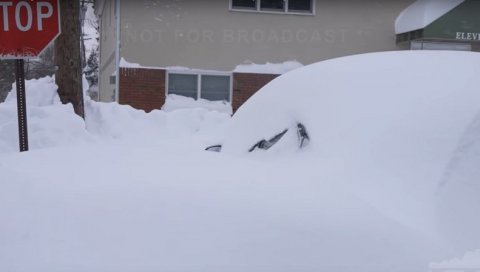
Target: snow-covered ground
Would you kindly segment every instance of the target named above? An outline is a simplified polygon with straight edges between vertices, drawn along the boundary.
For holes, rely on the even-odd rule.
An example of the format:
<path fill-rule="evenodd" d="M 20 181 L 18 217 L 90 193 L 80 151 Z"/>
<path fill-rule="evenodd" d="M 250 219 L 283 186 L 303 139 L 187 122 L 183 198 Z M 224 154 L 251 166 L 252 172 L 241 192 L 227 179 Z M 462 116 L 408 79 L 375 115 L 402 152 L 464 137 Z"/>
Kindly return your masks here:
<path fill-rule="evenodd" d="M 473 271 L 478 270 L 480 266 L 480 249 L 475 251 L 467 252 L 461 257 L 436 263 L 432 263 L 430 266 L 431 270 L 442 271 Z"/>
<path fill-rule="evenodd" d="M 469 264 L 475 264 L 480 246 L 479 194 L 480 132 L 480 94 L 477 77 L 480 71 L 480 55 L 473 53 L 441 52 L 392 52 L 342 58 L 300 68 L 274 80 L 242 107 L 233 117 L 221 112 L 195 108 L 146 113 L 124 106 L 86 101 L 86 122 L 75 116 L 70 105 L 60 105 L 52 78 L 27 82 L 31 152 L 17 154 L 15 100 L 12 94 L 0 107 L 0 271 L 24 272 L 31 271 L 259 271 L 423 271 L 452 263 L 453 259 L 464 255 Z M 287 134 L 271 150 L 248 153 L 248 149 L 261 139 L 273 136 L 298 122 L 306 125 L 311 143 L 301 150 L 296 147 L 295 134 Z M 224 147 L 221 153 L 203 151 L 205 147 L 221 143 Z"/>
<path fill-rule="evenodd" d="M 169 112 L 175 111 L 181 109 L 191 109 L 200 108 L 225 113 L 232 116 L 233 110 L 231 104 L 225 101 L 211 101 L 200 98 L 198 99 L 194 99 L 190 97 L 186 97 L 178 95 L 173 94 L 169 94 L 166 98 L 165 104 L 160 108 L 164 111 Z"/>

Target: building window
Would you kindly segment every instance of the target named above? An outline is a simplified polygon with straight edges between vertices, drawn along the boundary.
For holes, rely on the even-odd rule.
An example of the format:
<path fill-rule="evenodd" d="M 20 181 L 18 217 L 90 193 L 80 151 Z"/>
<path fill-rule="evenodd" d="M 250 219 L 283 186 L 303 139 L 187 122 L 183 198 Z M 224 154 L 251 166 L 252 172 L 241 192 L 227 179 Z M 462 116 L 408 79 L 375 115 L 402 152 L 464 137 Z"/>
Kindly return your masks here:
<path fill-rule="evenodd" d="M 301 14 L 314 14 L 314 6 L 315 0 L 230 0 L 230 6 L 231 10 L 242 11 L 269 12 L 278 13 Z"/>
<path fill-rule="evenodd" d="M 445 42 L 415 41 L 411 41 L 410 45 L 410 49 L 413 50 L 442 50 L 463 51 L 472 51 L 471 44 L 467 43 L 457 43 Z"/>
<path fill-rule="evenodd" d="M 198 98 L 197 92 L 198 92 L 198 75 L 180 74 L 169 74 L 168 83 L 168 94 L 174 94 L 189 97 L 196 99 Z"/>
<path fill-rule="evenodd" d="M 257 8 L 257 0 L 232 0 L 232 8 L 239 9 L 247 9 L 256 10 Z"/>
<path fill-rule="evenodd" d="M 291 12 L 305 12 L 312 13 L 313 11 L 313 6 L 312 1 L 314 0 L 292 0 L 288 1 L 288 11 Z"/>
<path fill-rule="evenodd" d="M 200 98 L 213 101 L 230 101 L 230 76 L 206 75 L 201 75 L 201 85 Z"/>
<path fill-rule="evenodd" d="M 261 10 L 272 11 L 285 11 L 285 4 L 284 0 L 260 0 L 260 8 Z"/>
<path fill-rule="evenodd" d="M 197 99 L 201 98 L 212 101 L 224 101 L 231 102 L 231 75 L 227 74 L 209 74 L 197 73 L 197 74 L 178 72 L 169 72 L 168 75 L 167 94 L 174 94 Z"/>

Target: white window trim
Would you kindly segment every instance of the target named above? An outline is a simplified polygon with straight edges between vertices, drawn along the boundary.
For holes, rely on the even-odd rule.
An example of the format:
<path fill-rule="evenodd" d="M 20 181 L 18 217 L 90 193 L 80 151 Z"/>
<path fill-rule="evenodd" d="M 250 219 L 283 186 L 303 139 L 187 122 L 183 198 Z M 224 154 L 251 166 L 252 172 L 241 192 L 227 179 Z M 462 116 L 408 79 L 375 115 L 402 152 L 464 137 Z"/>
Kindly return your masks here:
<path fill-rule="evenodd" d="M 246 9 L 238 8 L 234 8 L 233 5 L 233 0 L 229 0 L 229 11 L 237 12 L 254 13 L 275 14 L 281 14 L 296 15 L 311 16 L 315 16 L 316 14 L 316 0 L 311 0 L 312 2 L 312 10 L 313 11 L 309 12 L 288 11 L 288 1 L 290 0 L 284 0 L 285 4 L 285 8 L 284 11 L 262 10 L 261 11 L 260 5 L 260 1 L 262 0 L 257 0 L 256 9 L 252 9 L 244 8 Z"/>
<path fill-rule="evenodd" d="M 198 70 L 167 70 L 166 78 L 165 83 L 165 93 L 167 97 L 169 94 L 169 74 L 173 74 L 194 75 L 197 76 L 197 96 L 196 100 L 199 100 L 201 97 L 201 87 L 202 76 L 224 76 L 229 77 L 229 101 L 226 101 L 230 104 L 232 104 L 233 94 L 233 75 L 232 73 L 224 72 L 210 71 Z"/>

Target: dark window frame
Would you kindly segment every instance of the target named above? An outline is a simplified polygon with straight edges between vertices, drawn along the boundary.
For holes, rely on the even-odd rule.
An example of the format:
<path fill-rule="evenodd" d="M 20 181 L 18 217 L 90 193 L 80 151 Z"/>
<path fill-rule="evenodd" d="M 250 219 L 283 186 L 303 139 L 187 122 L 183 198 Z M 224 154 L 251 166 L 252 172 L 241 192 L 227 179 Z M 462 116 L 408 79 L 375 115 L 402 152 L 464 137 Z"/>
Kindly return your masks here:
<path fill-rule="evenodd" d="M 237 6 L 236 8 L 233 4 L 234 0 L 229 0 L 229 10 L 232 11 L 246 12 L 259 13 L 281 14 L 304 15 L 315 15 L 316 9 L 316 0 L 310 0 L 310 5 L 311 9 L 310 11 L 292 10 L 289 9 L 289 1 L 296 1 L 294 0 L 283 0 L 284 4 L 284 9 L 282 10 L 270 9 L 262 9 L 261 6 L 261 1 L 263 0 L 255 0 L 256 2 L 256 8 L 243 7 Z"/>
<path fill-rule="evenodd" d="M 170 78 L 170 75 L 188 75 L 195 76 L 197 80 L 197 87 L 196 96 L 195 100 L 199 100 L 202 96 L 202 76 L 217 76 L 228 77 L 229 81 L 228 99 L 226 102 L 231 104 L 233 97 L 233 77 L 232 73 L 216 72 L 205 71 L 189 70 L 184 71 L 182 70 L 168 70 L 167 72 L 165 86 L 165 93 L 167 96 L 172 93 L 170 93 L 170 86 L 169 82 Z"/>

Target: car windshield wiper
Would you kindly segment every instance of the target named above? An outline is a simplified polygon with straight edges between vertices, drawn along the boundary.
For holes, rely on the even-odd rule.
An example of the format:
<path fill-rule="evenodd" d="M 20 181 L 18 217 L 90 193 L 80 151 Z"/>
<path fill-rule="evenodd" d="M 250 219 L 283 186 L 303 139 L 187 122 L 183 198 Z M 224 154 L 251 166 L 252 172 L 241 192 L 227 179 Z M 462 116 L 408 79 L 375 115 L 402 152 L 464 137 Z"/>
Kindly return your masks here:
<path fill-rule="evenodd" d="M 277 134 L 268 140 L 263 139 L 258 142 L 249 149 L 249 152 L 252 152 L 257 149 L 267 150 L 269 149 L 282 139 L 285 134 L 290 130 L 288 128 Z M 310 138 L 305 126 L 301 123 L 297 123 L 296 128 L 298 139 L 298 144 L 299 148 L 302 148 L 309 144 Z M 206 151 L 221 152 L 222 148 L 222 145 L 215 145 L 205 148 Z"/>
<path fill-rule="evenodd" d="M 277 143 L 289 130 L 290 129 L 285 129 L 285 130 L 268 140 L 263 139 L 250 148 L 249 152 L 251 152 L 255 150 L 256 149 L 268 150 L 269 149 Z M 309 136 L 305 127 L 302 123 L 297 123 L 297 134 L 299 143 L 299 147 L 302 148 L 308 144 L 310 140 Z"/>

